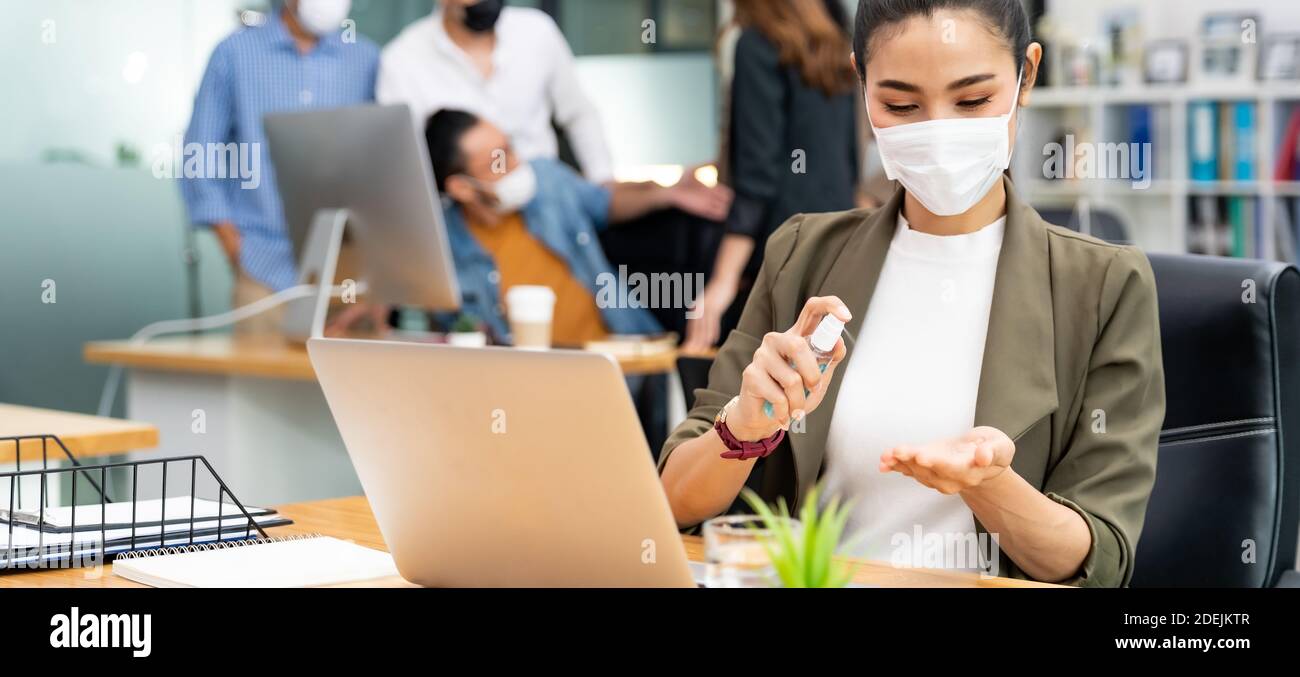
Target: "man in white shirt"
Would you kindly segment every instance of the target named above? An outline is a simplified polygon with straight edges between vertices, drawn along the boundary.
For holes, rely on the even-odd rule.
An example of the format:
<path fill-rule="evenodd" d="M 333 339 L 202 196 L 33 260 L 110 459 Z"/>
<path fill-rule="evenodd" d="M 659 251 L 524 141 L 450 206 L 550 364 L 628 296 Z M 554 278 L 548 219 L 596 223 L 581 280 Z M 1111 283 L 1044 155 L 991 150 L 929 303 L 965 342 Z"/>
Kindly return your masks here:
<path fill-rule="evenodd" d="M 487 119 L 508 134 L 514 149 L 523 159 L 556 158 L 559 150 L 551 119 L 564 129 L 586 178 L 599 184 L 613 180 L 611 162 L 599 115 L 580 87 L 575 71 L 573 54 L 558 27 L 548 15 L 534 8 L 504 7 L 504 0 L 441 0 L 432 14 L 408 26 L 383 50 L 375 97 L 381 103 L 404 103 L 410 106 L 416 120 L 421 122 L 442 108 L 463 110 Z"/>

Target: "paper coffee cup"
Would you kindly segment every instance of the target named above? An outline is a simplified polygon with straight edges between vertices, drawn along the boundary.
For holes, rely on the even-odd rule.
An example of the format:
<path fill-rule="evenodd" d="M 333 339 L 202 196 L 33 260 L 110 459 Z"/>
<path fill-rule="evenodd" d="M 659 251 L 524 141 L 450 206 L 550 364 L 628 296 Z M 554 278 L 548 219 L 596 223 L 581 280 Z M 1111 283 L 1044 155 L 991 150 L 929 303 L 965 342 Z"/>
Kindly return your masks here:
<path fill-rule="evenodd" d="M 513 336 L 514 347 L 534 349 L 545 349 L 550 347 L 552 322 L 556 295 L 548 286 L 519 285 L 510 288 L 506 294 L 507 313 Z"/>

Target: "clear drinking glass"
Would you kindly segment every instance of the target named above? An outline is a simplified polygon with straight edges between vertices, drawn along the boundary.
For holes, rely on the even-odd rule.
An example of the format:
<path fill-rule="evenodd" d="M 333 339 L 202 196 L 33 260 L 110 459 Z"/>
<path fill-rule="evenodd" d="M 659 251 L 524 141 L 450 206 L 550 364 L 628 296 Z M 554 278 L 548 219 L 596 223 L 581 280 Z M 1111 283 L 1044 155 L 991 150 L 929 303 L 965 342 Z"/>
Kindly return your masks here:
<path fill-rule="evenodd" d="M 761 518 L 755 515 L 729 515 L 715 518 L 706 522 L 703 531 L 706 565 L 706 588 L 761 588 L 780 587 L 781 583 L 772 564 L 764 543 L 773 538 L 772 532 L 766 528 Z M 791 519 L 791 525 L 798 531 L 798 521 Z"/>

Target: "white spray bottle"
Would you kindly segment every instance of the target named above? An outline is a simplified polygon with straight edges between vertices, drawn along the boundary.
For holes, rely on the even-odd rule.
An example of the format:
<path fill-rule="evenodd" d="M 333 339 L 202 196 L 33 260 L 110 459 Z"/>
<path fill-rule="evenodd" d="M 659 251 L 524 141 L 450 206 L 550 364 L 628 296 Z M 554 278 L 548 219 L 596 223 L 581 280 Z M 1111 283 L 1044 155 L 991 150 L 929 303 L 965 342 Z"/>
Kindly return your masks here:
<path fill-rule="evenodd" d="M 830 313 L 823 317 L 814 332 L 807 339 L 810 348 L 817 362 L 819 370 L 824 373 L 832 360 L 834 348 L 844 328 L 844 322 L 840 320 Z M 774 408 L 770 402 L 765 402 L 763 408 L 764 414 L 769 418 L 774 417 Z M 811 393 L 805 388 L 805 396 Z"/>

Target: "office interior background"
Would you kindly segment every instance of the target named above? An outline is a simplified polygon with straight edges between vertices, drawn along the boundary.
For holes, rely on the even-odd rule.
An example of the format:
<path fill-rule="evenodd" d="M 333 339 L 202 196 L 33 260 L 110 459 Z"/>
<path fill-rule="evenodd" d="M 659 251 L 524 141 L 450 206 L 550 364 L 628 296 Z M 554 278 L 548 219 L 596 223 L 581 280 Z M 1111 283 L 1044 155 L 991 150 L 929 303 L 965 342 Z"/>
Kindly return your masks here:
<path fill-rule="evenodd" d="M 156 320 L 219 312 L 229 307 L 231 275 L 211 234 L 189 228 L 175 181 L 153 177 L 150 155 L 183 133 L 208 54 L 251 11 L 268 11 L 267 0 L 4 0 L 5 21 L 0 22 L 0 90 L 10 94 L 0 113 L 0 231 L 0 302 L 4 319 L 0 337 L 0 401 L 94 412 L 107 368 L 84 363 L 79 354 L 86 340 L 123 338 Z M 1294 260 L 1300 211 L 1300 176 L 1280 156 L 1300 114 L 1300 84 L 1295 80 L 1258 81 L 1260 68 L 1282 69 L 1282 76 L 1295 77 L 1300 4 L 1290 0 L 1049 0 L 1028 2 L 1047 50 L 1045 78 L 1023 120 L 1012 170 L 1024 195 L 1062 220 L 1083 218 L 1083 227 L 1161 252 L 1197 252 Z M 716 30 L 729 14 L 728 3 L 711 0 L 510 0 L 510 4 L 537 6 L 554 16 L 577 57 L 581 81 L 601 113 L 619 176 L 671 179 L 674 169 L 713 160 L 718 148 L 720 106 L 713 52 Z M 1046 180 L 1039 149 L 1066 136 L 1093 141 L 1150 141 L 1153 149 L 1150 186 L 1137 190 L 1132 181 Z M 352 9 L 358 30 L 382 45 L 432 8 L 432 0 L 356 0 Z M 1196 59 L 1222 28 L 1224 14 L 1230 30 L 1241 31 L 1239 15 L 1254 20 L 1258 39 L 1213 78 Z M 1247 157 L 1194 157 L 1188 140 L 1212 117 L 1215 135 L 1252 134 Z M 58 279 L 62 294 L 56 306 L 18 301 L 34 294 L 22 285 L 42 278 Z M 650 46 L 641 41 L 639 26 L 646 16 L 657 20 L 658 41 Z M 1145 82 L 1153 66 L 1174 83 L 1155 85 Z M 864 157 L 869 170 L 879 165 L 869 146 Z"/>

